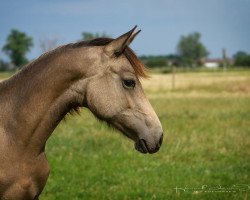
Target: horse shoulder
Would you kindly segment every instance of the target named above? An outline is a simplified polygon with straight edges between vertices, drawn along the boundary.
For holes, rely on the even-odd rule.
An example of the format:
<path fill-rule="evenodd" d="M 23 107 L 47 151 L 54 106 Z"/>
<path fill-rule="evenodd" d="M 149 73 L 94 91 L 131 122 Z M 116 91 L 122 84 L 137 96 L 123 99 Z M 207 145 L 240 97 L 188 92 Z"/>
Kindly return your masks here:
<path fill-rule="evenodd" d="M 0 128 L 0 199 L 21 199 L 30 200 L 37 199 L 44 187 L 47 181 L 50 171 L 49 165 L 44 152 L 36 156 L 29 155 L 29 153 L 21 153 L 19 148 L 14 148 L 9 142 L 5 132 Z"/>

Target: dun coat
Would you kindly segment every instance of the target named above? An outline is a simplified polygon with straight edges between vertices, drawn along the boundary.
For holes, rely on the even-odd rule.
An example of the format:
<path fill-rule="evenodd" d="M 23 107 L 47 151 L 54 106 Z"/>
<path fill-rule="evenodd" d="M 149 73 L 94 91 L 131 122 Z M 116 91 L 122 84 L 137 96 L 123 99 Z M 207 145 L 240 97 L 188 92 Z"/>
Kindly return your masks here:
<path fill-rule="evenodd" d="M 139 78 L 147 76 L 143 65 L 128 46 L 139 32 L 134 28 L 116 39 L 100 38 L 94 40 L 65 45 L 43 55 L 25 67 L 15 75 L 9 79 L 0 83 L 0 200 L 29 200 L 38 199 L 46 183 L 50 169 L 45 154 L 45 148 L 46 142 L 57 125 L 67 113 L 80 107 L 87 107 L 97 117 L 113 126 L 135 142 L 135 148 L 142 153 L 153 153 L 159 150 L 163 137 L 161 124 L 143 91 Z"/>

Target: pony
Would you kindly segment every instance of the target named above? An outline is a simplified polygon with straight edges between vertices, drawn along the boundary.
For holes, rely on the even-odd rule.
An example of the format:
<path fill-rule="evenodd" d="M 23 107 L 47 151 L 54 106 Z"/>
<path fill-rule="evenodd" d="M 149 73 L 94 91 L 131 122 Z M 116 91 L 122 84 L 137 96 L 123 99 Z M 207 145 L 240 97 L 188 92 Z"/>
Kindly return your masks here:
<path fill-rule="evenodd" d="M 143 64 L 128 46 L 138 34 L 136 27 L 116 39 L 106 38 L 100 38 L 88 41 L 83 41 L 62 46 L 44 54 L 26 66 L 15 75 L 0 83 L 0 199 L 7 200 L 34 200 L 38 199 L 46 183 L 50 170 L 45 153 L 46 142 L 56 127 L 66 114 L 72 111 L 79 111 L 79 107 L 86 107 L 99 119 L 106 122 L 135 142 L 135 149 L 142 153 L 154 153 L 158 151 L 163 141 L 163 132 L 161 124 L 156 114 L 143 91 L 140 79 L 148 76 Z"/>

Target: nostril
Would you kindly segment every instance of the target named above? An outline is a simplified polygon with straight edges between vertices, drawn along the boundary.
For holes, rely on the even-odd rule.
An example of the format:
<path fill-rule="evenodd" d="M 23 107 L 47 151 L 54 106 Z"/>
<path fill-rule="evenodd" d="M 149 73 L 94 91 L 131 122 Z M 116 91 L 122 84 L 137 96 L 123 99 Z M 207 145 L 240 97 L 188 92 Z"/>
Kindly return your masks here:
<path fill-rule="evenodd" d="M 161 146 L 163 141 L 163 135 L 162 133 L 159 141 L 159 146 Z"/>

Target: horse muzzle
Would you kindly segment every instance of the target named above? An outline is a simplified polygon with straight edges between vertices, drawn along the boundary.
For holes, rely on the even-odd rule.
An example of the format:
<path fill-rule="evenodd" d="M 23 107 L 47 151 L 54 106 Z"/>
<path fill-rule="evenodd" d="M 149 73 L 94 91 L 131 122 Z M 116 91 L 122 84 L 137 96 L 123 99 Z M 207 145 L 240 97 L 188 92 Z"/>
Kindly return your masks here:
<path fill-rule="evenodd" d="M 140 152 L 145 154 L 148 153 L 152 154 L 157 152 L 160 148 L 162 144 L 163 140 L 163 134 L 161 134 L 159 141 L 153 146 L 148 143 L 150 142 L 148 142 L 144 139 L 139 139 L 135 144 L 135 149 Z"/>

